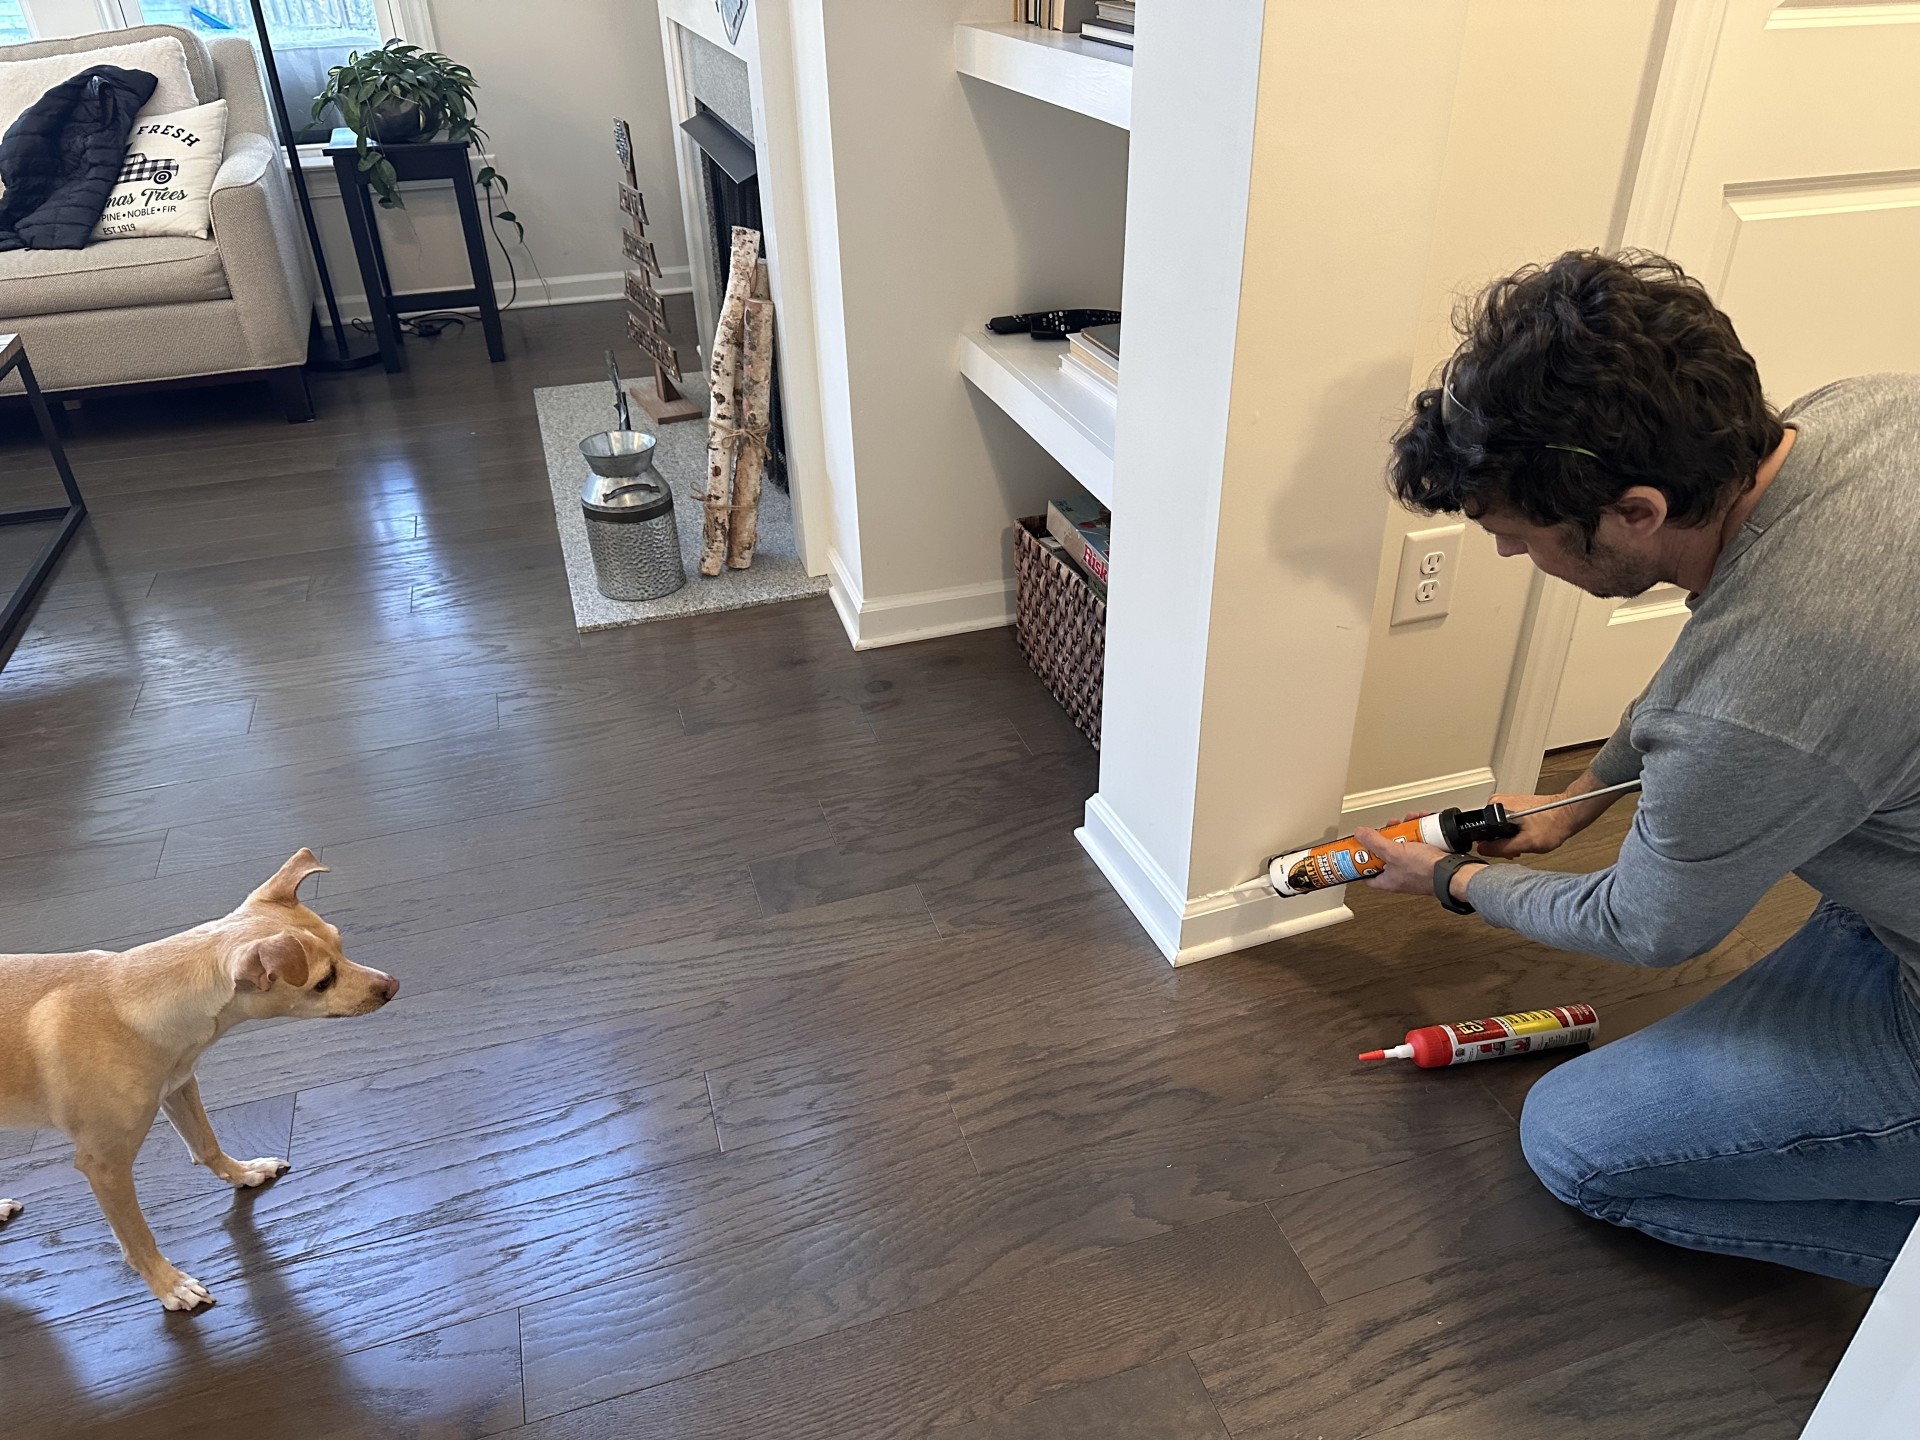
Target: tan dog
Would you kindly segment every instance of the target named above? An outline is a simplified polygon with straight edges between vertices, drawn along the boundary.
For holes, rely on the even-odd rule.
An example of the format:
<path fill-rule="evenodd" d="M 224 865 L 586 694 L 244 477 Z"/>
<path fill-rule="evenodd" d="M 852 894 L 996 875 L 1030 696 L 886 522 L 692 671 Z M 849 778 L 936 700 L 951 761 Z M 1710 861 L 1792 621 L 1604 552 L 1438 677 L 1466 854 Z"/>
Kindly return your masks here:
<path fill-rule="evenodd" d="M 124 952 L 0 955 L 0 1128 L 60 1128 L 74 1141 L 74 1164 L 85 1175 L 129 1263 L 168 1310 L 191 1310 L 212 1300 L 209 1291 L 162 1256 L 138 1204 L 131 1167 L 159 1109 L 163 1108 L 194 1159 L 235 1188 L 257 1187 L 290 1169 L 284 1158 L 236 1160 L 222 1152 L 202 1105 L 193 1069 L 201 1053 L 232 1026 L 249 1019 L 339 1017 L 374 1012 L 397 994 L 397 980 L 344 958 L 339 932 L 298 900 L 301 881 L 325 868 L 304 848 L 229 916 Z M 21 1211 L 17 1203 L 0 1199 L 0 1226 Z"/>

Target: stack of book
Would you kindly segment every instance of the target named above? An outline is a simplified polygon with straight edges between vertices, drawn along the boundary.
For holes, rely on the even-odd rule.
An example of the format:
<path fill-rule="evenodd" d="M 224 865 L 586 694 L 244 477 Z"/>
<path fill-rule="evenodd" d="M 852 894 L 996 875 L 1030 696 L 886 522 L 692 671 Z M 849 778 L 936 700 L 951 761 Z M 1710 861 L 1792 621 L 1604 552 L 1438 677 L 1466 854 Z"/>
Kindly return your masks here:
<path fill-rule="evenodd" d="M 1068 347 L 1061 357 L 1061 369 L 1066 376 L 1088 388 L 1109 403 L 1117 403 L 1119 379 L 1120 324 L 1087 327 L 1068 336 Z"/>
<path fill-rule="evenodd" d="M 1134 46 L 1135 0 L 1097 0 L 1095 16 L 1084 20 L 1078 28 L 1084 38 L 1132 50 Z"/>
<path fill-rule="evenodd" d="M 1078 31 L 1083 22 L 1096 18 L 1096 0 L 1013 0 L 1012 18 L 1017 23 L 1024 23 L 1058 31 Z"/>

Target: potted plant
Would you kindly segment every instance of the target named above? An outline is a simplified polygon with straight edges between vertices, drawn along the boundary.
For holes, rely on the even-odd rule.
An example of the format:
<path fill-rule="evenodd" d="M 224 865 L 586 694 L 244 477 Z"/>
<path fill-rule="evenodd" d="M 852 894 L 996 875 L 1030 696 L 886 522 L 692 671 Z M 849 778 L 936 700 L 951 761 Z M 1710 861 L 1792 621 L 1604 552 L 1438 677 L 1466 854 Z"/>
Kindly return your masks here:
<path fill-rule="evenodd" d="M 489 137 L 475 120 L 473 96 L 477 83 L 471 72 L 446 56 L 394 39 L 369 52 L 350 52 L 344 64 L 330 68 L 326 83 L 312 105 L 313 119 L 333 104 L 356 137 L 360 166 L 383 207 L 403 207 L 393 166 L 378 147 L 425 141 L 444 132 L 451 141 L 476 141 L 484 151 Z M 496 187 L 503 201 L 509 192 L 508 181 L 489 164 L 477 171 L 476 182 L 490 194 Z M 512 224 L 522 240 L 525 231 L 512 211 L 503 209 L 496 218 Z"/>

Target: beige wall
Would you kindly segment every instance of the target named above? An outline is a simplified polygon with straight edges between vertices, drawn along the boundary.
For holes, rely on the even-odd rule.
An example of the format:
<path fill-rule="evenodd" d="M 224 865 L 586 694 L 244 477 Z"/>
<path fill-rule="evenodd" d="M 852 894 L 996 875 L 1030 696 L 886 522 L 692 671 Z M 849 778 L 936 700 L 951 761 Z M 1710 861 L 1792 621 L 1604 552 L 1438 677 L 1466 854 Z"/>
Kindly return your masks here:
<path fill-rule="evenodd" d="M 1449 317 L 1456 303 L 1494 276 L 1573 247 L 1608 245 L 1618 233 L 1636 154 L 1649 57 L 1664 36 L 1661 0 L 1472 0 L 1443 172 L 1409 394 L 1423 386 L 1454 345 Z M 1484 534 L 1469 523 L 1451 613 L 1444 619 L 1390 630 L 1387 626 L 1403 533 L 1437 522 L 1392 508 L 1384 536 L 1370 647 L 1347 784 L 1350 795 L 1490 767 L 1521 633 L 1531 571 L 1525 559 L 1501 560 Z M 1397 417 L 1387 417 L 1381 435 L 1383 447 Z"/>
<path fill-rule="evenodd" d="M 523 302 L 544 298 L 525 250 L 562 300 L 617 295 L 622 261 L 615 198 L 618 170 L 612 147 L 612 119 L 623 117 L 633 126 L 636 170 L 648 203 L 653 238 L 667 273 L 663 289 L 686 286 L 685 234 L 680 208 L 655 0 L 562 0 L 532 9 L 521 0 L 431 0 L 435 46 L 476 73 L 479 120 L 490 133 L 495 162 L 512 184 L 511 205 L 527 229 L 526 247 L 513 246 Z M 411 197 L 404 211 L 382 213 L 382 234 L 398 289 L 436 288 L 464 282 L 464 253 L 450 191 L 438 190 Z M 346 296 L 361 291 L 344 225 L 334 201 L 319 209 L 338 289 Z M 490 253 L 497 280 L 507 279 L 497 248 Z"/>

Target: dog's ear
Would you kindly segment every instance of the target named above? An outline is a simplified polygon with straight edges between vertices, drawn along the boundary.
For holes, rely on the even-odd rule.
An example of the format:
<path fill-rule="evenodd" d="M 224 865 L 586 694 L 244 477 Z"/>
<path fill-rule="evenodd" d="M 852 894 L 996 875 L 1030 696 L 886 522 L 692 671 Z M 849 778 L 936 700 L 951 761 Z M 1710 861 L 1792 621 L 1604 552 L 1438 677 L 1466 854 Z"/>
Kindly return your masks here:
<path fill-rule="evenodd" d="M 291 905 L 298 903 L 298 888 L 304 879 L 315 873 L 325 872 L 329 868 L 321 864 L 311 850 L 303 847 L 290 858 L 272 877 L 253 892 L 249 898 L 254 901 Z"/>
<path fill-rule="evenodd" d="M 251 942 L 241 950 L 234 971 L 236 984 L 249 983 L 259 990 L 268 990 L 277 980 L 299 989 L 306 984 L 309 966 L 308 956 L 300 937 L 292 931 L 282 931 L 263 940 Z"/>

